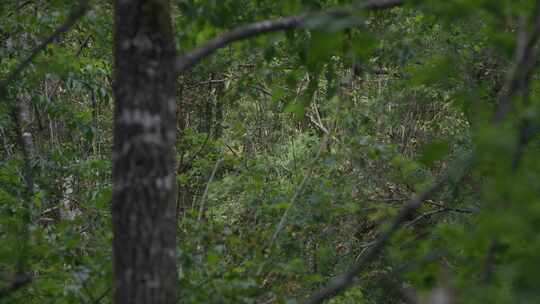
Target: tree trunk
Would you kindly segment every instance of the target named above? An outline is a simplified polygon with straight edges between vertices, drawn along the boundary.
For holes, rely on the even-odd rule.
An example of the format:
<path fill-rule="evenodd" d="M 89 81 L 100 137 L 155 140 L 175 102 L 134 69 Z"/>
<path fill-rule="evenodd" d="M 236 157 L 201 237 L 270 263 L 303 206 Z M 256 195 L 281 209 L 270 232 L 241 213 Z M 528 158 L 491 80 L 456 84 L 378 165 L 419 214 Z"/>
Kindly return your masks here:
<path fill-rule="evenodd" d="M 124 303 L 171 304 L 177 302 L 176 233 L 175 214 L 176 186 L 175 172 L 176 112 L 176 75 L 174 69 L 174 61 L 176 54 L 168 0 L 115 0 L 114 60 L 115 70 L 114 94 L 115 100 L 113 158 L 113 205 L 112 209 L 114 238 L 113 242 L 114 268 L 114 301 L 118 304 Z"/>

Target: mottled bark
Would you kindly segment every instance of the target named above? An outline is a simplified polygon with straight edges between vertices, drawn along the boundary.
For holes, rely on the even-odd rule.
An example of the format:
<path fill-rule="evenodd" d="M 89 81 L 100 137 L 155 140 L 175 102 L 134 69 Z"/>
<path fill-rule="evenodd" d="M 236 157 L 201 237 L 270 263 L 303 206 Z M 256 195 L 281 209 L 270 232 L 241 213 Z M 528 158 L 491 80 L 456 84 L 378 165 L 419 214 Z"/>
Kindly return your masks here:
<path fill-rule="evenodd" d="M 115 303 L 145 303 L 160 304 L 177 302 L 176 235 L 175 214 L 176 189 L 174 148 L 176 137 L 176 120 L 175 85 L 176 75 L 174 70 L 175 50 L 171 24 L 168 0 L 115 0 L 114 62 L 115 70 L 114 95 L 115 99 L 113 161 L 113 205 L 114 297 Z"/>

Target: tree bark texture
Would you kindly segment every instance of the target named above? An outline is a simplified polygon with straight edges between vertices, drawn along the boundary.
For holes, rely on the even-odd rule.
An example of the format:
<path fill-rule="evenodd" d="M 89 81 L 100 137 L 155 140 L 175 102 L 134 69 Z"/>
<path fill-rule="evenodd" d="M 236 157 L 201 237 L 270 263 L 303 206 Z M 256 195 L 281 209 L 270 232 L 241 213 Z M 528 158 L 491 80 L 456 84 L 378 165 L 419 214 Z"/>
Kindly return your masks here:
<path fill-rule="evenodd" d="M 114 18 L 115 22 L 114 39 L 114 94 L 115 100 L 113 158 L 113 192 L 112 209 L 114 238 L 113 242 L 114 268 L 114 301 L 118 304 L 124 303 L 171 304 L 177 302 L 176 233 L 175 211 L 176 193 L 175 162 L 176 120 L 176 77 L 174 66 L 176 54 L 168 0 L 116 0 Z"/>

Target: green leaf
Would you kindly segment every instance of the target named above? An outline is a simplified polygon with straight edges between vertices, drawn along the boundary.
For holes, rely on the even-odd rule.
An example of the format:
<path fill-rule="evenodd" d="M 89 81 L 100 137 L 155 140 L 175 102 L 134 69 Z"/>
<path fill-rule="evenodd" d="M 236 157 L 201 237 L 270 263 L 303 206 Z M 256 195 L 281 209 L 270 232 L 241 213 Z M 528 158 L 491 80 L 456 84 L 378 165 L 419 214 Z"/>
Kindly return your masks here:
<path fill-rule="evenodd" d="M 343 32 L 335 32 L 316 30 L 311 32 L 311 38 L 309 47 L 309 51 L 307 59 L 307 64 L 310 69 L 314 69 L 324 61 L 329 59 L 332 54 L 337 53 L 340 49 L 342 45 L 343 41 Z"/>
<path fill-rule="evenodd" d="M 440 160 L 447 155 L 450 149 L 450 144 L 446 141 L 440 140 L 436 140 L 424 146 L 423 151 L 419 160 L 423 164 L 428 166 L 432 166 L 435 162 Z"/>
<path fill-rule="evenodd" d="M 293 101 L 293 102 L 288 103 L 286 107 L 284 108 L 283 112 L 286 113 L 293 113 L 296 119 L 300 119 L 304 117 L 305 113 L 305 108 L 307 107 L 303 104 L 298 102 Z"/>

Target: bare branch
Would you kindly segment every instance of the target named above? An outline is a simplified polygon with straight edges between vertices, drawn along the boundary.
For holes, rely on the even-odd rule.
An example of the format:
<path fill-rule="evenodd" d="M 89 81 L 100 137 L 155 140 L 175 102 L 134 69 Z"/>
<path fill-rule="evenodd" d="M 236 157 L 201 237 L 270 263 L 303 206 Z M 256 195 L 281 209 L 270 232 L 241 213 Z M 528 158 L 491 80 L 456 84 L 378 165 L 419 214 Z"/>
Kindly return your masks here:
<path fill-rule="evenodd" d="M 493 276 L 494 268 L 495 258 L 497 251 L 498 243 L 497 238 L 493 237 L 488 248 L 486 256 L 484 263 L 484 268 L 482 274 L 482 283 L 486 285 L 488 285 L 491 281 Z"/>
<path fill-rule="evenodd" d="M 459 208 L 455 208 L 449 207 L 443 204 L 428 200 L 429 201 L 426 201 L 427 204 L 439 207 L 445 211 L 449 211 L 458 213 L 462 213 L 471 214 L 476 212 L 476 210 L 467 209 Z"/>
<path fill-rule="evenodd" d="M 0 98 L 4 95 L 8 85 L 16 79 L 19 75 L 35 58 L 40 52 L 44 50 L 47 46 L 53 42 L 60 36 L 66 32 L 85 14 L 89 7 L 87 1 L 88 0 L 80 0 L 79 4 L 71 11 L 66 21 L 59 27 L 48 37 L 43 41 L 35 48 L 32 51 L 28 57 L 24 60 L 10 73 L 7 76 L 4 80 L 0 81 Z"/>
<path fill-rule="evenodd" d="M 503 87 L 499 96 L 499 100 L 497 109 L 493 117 L 493 124 L 500 124 L 511 109 L 512 105 L 512 98 L 519 92 L 526 89 L 532 73 L 537 64 L 538 50 L 538 42 L 540 38 L 540 0 L 536 2 L 533 28 L 530 34 L 526 33 L 524 28 L 518 37 L 517 42 L 514 67 L 510 71 L 507 76 L 507 80 Z"/>
<path fill-rule="evenodd" d="M 220 165 L 224 162 L 224 158 L 220 158 L 215 164 L 215 165 L 212 171 L 206 186 L 202 197 L 200 203 L 199 213 L 197 219 L 200 222 L 202 218 L 204 218 L 205 207 L 205 203 L 208 193 L 211 184 Z"/>
<path fill-rule="evenodd" d="M 24 2 L 20 4 L 19 3 L 15 10 L 12 11 L 8 13 L 6 17 L 8 18 L 12 16 L 14 13 L 19 11 L 23 9 L 27 6 L 33 2 L 33 0 L 29 0 Z"/>
<path fill-rule="evenodd" d="M 233 29 L 222 34 L 210 40 L 203 45 L 188 53 L 178 58 L 176 62 L 176 70 L 179 74 L 191 68 L 203 59 L 209 56 L 217 50 L 231 43 L 263 34 L 297 28 L 303 26 L 310 20 L 315 17 L 333 17 L 337 18 L 351 16 L 354 12 L 354 8 L 337 8 L 335 9 L 320 12 L 308 13 L 271 20 L 260 21 Z M 371 0 L 361 4 L 356 8 L 366 10 L 380 10 L 395 7 L 403 4 L 405 0 Z"/>
<path fill-rule="evenodd" d="M 308 304 L 315 304 L 322 303 L 324 300 L 336 295 L 343 291 L 353 283 L 354 278 L 368 266 L 380 253 L 384 248 L 389 240 L 427 199 L 442 189 L 447 183 L 456 178 L 455 174 L 449 173 L 441 178 L 427 189 L 408 201 L 395 218 L 391 224 L 372 244 L 362 256 L 358 259 L 356 263 L 351 266 L 350 270 L 343 274 L 334 278 L 323 288 L 313 294 L 305 303 Z M 465 168 L 460 171 L 458 180 L 462 178 L 469 167 L 471 158 L 467 157 L 464 161 Z"/>

